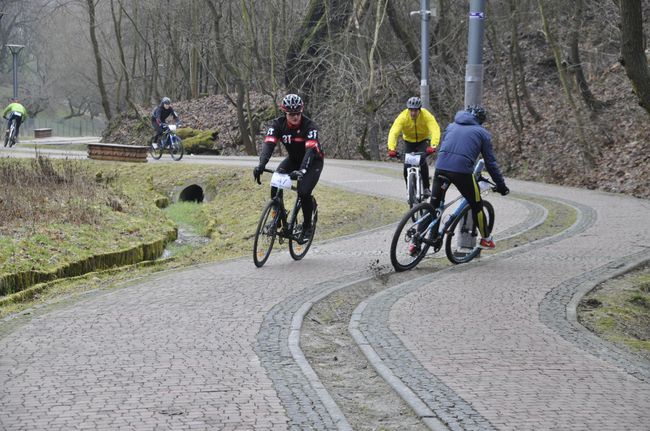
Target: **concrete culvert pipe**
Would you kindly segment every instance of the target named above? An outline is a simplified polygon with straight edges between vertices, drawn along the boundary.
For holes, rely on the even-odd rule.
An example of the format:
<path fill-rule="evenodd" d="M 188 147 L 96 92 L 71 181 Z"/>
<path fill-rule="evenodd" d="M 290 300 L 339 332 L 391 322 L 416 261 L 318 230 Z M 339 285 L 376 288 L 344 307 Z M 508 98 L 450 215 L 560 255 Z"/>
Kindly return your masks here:
<path fill-rule="evenodd" d="M 194 184 L 186 187 L 180 192 L 178 200 L 179 202 L 190 201 L 200 203 L 204 202 L 204 195 L 203 188 L 198 185 Z"/>

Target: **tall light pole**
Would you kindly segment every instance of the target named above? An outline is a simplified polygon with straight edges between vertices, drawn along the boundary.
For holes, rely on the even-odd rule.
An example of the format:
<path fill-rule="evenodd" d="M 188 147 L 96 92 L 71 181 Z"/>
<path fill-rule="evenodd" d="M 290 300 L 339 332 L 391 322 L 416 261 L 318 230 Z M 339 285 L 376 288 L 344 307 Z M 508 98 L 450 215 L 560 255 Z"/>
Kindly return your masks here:
<path fill-rule="evenodd" d="M 7 44 L 7 48 L 9 49 L 12 54 L 13 60 L 13 97 L 15 100 L 18 96 L 18 86 L 17 63 L 17 58 L 19 53 L 24 47 L 23 45 Z"/>
<path fill-rule="evenodd" d="M 468 60 L 466 65 L 465 86 L 465 95 L 464 106 L 482 105 L 483 79 L 484 74 L 483 57 L 483 42 L 486 14 L 486 0 L 470 0 L 468 39 Z"/>
<path fill-rule="evenodd" d="M 421 72 L 420 95 L 422 101 L 423 107 L 430 109 L 428 76 L 429 60 L 429 23 L 430 17 L 436 15 L 436 10 L 429 7 L 429 0 L 420 0 L 420 10 L 410 12 L 411 16 L 416 15 L 420 15 L 421 25 Z"/>

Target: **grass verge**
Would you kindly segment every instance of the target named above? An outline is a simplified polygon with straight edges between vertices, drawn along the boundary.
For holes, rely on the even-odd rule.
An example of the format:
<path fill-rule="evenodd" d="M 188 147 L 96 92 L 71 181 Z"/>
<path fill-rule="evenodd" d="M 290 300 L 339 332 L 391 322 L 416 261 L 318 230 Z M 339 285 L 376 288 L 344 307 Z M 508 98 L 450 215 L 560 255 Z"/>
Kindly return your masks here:
<path fill-rule="evenodd" d="M 68 191 L 53 206 L 53 210 L 44 215 L 38 213 L 39 203 L 52 194 L 51 189 L 43 195 L 33 196 L 23 190 L 19 193 L 26 199 L 21 204 L 30 210 L 19 217 L 15 213 L 11 225 L 3 226 L 0 236 L 0 276 L 27 268 L 49 272 L 66 262 L 73 262 L 87 255 L 100 254 L 119 249 L 124 241 L 135 244 L 165 235 L 170 228 L 186 229 L 203 240 L 186 244 L 169 244 L 173 257 L 145 264 L 90 273 L 84 276 L 34 286 L 11 300 L 0 299 L 0 318 L 61 296 L 105 286 L 153 272 L 247 255 L 251 253 L 253 235 L 262 209 L 269 196 L 269 185 L 259 186 L 252 179 L 248 170 L 210 166 L 179 164 L 126 164 L 88 160 L 66 161 L 48 161 L 53 171 L 69 169 L 74 164 L 74 177 L 83 177 L 75 194 L 79 196 L 94 195 L 93 199 L 78 199 Z M 397 220 L 405 209 L 404 202 L 365 196 L 320 185 L 313 192 L 319 203 L 319 223 L 315 241 L 336 237 L 387 224 Z M 202 183 L 206 195 L 214 197 L 209 202 L 173 204 L 161 211 L 174 191 L 194 183 Z M 25 169 L 32 161 L 8 159 L 1 162 L 12 165 L 11 172 Z M 94 210 L 95 217 L 75 223 L 65 223 L 90 209 Z M 67 205 L 75 206 L 73 216 L 56 219 Z M 292 205 L 296 194 L 286 194 L 287 207 Z M 20 195 L 16 190 L 11 198 L 18 205 Z M 5 193 L 0 198 L 9 201 Z"/>
<path fill-rule="evenodd" d="M 617 345 L 623 346 L 647 360 L 650 361 L 650 264 L 616 278 L 607 281 L 598 286 L 583 298 L 578 307 L 578 316 L 580 323 L 601 337 Z"/>

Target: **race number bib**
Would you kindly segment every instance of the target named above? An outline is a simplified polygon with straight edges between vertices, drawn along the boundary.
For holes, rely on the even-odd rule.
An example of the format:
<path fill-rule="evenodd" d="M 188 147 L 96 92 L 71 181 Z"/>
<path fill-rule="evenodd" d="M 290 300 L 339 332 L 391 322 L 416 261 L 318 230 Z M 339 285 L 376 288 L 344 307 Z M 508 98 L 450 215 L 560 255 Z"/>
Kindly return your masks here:
<path fill-rule="evenodd" d="M 18 117 L 22 117 L 22 114 L 19 112 L 13 112 L 13 115 Z"/>
<path fill-rule="evenodd" d="M 292 183 L 290 176 L 282 173 L 274 172 L 271 179 L 271 186 L 283 189 L 291 189 Z"/>
<path fill-rule="evenodd" d="M 420 158 L 421 156 L 419 154 L 407 153 L 405 155 L 405 163 L 411 165 L 416 165 L 416 166 L 420 164 Z"/>

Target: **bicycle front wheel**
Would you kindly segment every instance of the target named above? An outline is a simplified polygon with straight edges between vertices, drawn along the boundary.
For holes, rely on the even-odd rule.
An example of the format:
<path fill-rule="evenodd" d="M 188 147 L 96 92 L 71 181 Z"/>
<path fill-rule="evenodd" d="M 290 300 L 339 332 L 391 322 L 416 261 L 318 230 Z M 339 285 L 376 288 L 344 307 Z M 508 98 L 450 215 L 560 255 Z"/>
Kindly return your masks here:
<path fill-rule="evenodd" d="M 151 139 L 153 140 L 149 143 L 149 154 L 150 154 L 152 158 L 157 160 L 161 158 L 163 154 L 163 147 L 161 143 L 156 141 L 156 140 Z"/>
<path fill-rule="evenodd" d="M 469 262 L 480 254 L 481 248 L 478 246 L 479 236 L 478 228 L 474 225 L 471 208 L 468 204 L 454 220 L 449 227 L 445 240 L 445 251 L 448 258 L 453 264 L 460 264 Z M 488 232 L 491 232 L 494 224 L 494 209 L 490 202 L 483 201 L 484 212 L 487 219 Z"/>
<path fill-rule="evenodd" d="M 293 233 L 290 237 L 289 242 L 289 250 L 291 257 L 295 260 L 301 260 L 307 253 L 312 243 L 317 225 L 318 214 L 316 200 L 317 199 L 313 198 L 312 229 L 311 234 L 307 237 L 300 240 L 298 239 L 301 234 L 302 227 L 304 224 L 304 217 L 302 213 L 302 209 L 300 206 L 296 206 L 294 210 L 295 216 L 293 226 Z"/>
<path fill-rule="evenodd" d="M 397 272 L 413 269 L 425 256 L 429 248 L 429 244 L 425 240 L 430 241 L 432 233 L 426 229 L 436 213 L 435 208 L 427 202 L 415 206 L 404 215 L 400 221 L 394 233 L 391 244 L 390 253 L 391 263 Z"/>
<path fill-rule="evenodd" d="M 266 206 L 260 218 L 255 236 L 253 250 L 253 259 L 256 266 L 259 267 L 263 266 L 268 259 L 272 250 L 277 233 L 277 226 L 280 215 L 276 201 L 270 201 Z"/>
<path fill-rule="evenodd" d="M 172 140 L 171 146 L 169 150 L 171 157 L 174 161 L 178 161 L 181 160 L 184 154 L 184 148 L 181 141 L 179 137 L 173 137 Z"/>

